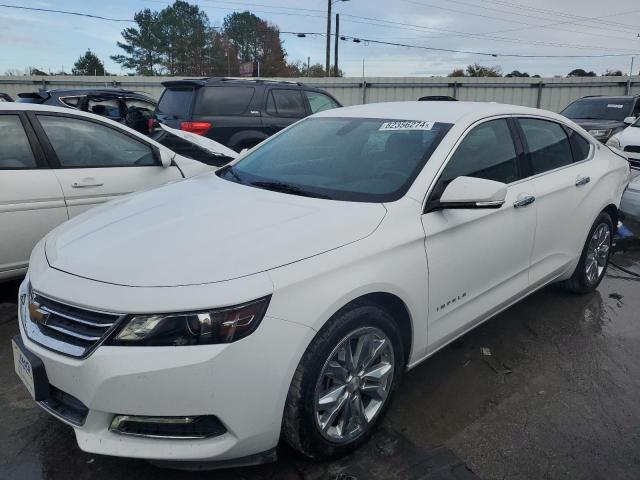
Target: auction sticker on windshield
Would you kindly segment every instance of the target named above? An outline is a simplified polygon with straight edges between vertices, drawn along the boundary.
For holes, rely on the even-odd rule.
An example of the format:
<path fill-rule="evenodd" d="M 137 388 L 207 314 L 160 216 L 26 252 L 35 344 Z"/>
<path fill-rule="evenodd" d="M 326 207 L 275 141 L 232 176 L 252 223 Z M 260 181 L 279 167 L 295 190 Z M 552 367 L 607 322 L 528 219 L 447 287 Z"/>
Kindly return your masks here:
<path fill-rule="evenodd" d="M 419 121 L 394 121 L 392 122 L 385 122 L 380 126 L 379 131 L 388 131 L 411 130 L 431 130 L 435 122 Z"/>

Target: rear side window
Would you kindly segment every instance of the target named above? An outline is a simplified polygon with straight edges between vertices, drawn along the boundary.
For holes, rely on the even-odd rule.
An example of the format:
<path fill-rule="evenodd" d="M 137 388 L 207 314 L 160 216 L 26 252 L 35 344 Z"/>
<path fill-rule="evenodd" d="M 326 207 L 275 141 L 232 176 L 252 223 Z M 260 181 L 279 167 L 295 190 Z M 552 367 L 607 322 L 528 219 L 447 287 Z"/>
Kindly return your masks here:
<path fill-rule="evenodd" d="M 284 117 L 301 118 L 306 115 L 306 111 L 304 102 L 301 91 L 297 90 L 275 89 L 271 91 L 270 96 L 273 96 L 273 100 L 269 99 L 267 106 L 267 112 L 271 114 L 272 105 L 274 105 L 278 116 Z"/>
<path fill-rule="evenodd" d="M 555 169 L 573 163 L 573 158 L 569 140 L 562 126 L 554 122 L 543 120 L 527 118 L 520 118 L 519 122 L 524 133 L 528 148 L 532 169 L 534 175 Z"/>
<path fill-rule="evenodd" d="M 17 115 L 0 115 L 0 130 L 2 134 L 0 137 L 0 170 L 21 169 L 31 169 L 36 168 L 36 163 L 34 157 L 21 121 Z"/>
<path fill-rule="evenodd" d="M 508 184 L 518 179 L 517 156 L 509 127 L 505 118 L 486 122 L 474 128 L 462 141 L 448 163 L 443 172 L 439 182 L 442 189 L 451 181 L 460 176 L 474 177 L 497 181 Z"/>
<path fill-rule="evenodd" d="M 178 89 L 172 88 L 168 88 L 164 91 L 157 108 L 159 113 L 184 119 L 188 116 L 194 90 L 191 88 L 182 88 Z"/>
<path fill-rule="evenodd" d="M 579 134 L 573 130 L 569 129 L 569 134 L 570 142 L 573 153 L 573 158 L 574 162 L 582 161 L 588 158 L 590 152 L 590 148 L 591 144 L 583 137 Z"/>
<path fill-rule="evenodd" d="M 195 115 L 239 115 L 246 112 L 253 97 L 255 88 L 251 87 L 237 86 L 228 86 L 224 87 L 205 87 L 201 89 L 196 104 L 194 112 Z"/>
<path fill-rule="evenodd" d="M 102 116 L 113 118 L 118 118 L 123 116 L 120 101 L 116 98 L 108 98 L 90 97 L 87 106 L 87 110 L 92 113 Z"/>
<path fill-rule="evenodd" d="M 64 104 L 66 106 L 72 108 L 78 108 L 82 97 L 78 96 L 71 96 L 67 97 L 61 97 L 59 98 L 60 102 Z"/>

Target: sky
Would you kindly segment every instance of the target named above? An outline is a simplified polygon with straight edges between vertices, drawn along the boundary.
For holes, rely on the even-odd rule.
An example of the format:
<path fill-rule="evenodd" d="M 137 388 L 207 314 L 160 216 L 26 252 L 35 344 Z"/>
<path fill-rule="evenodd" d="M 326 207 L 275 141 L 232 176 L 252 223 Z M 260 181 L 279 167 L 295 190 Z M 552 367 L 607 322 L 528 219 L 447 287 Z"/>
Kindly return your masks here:
<path fill-rule="evenodd" d="M 476 53 L 459 53 L 386 45 L 363 41 L 356 43 L 350 40 L 340 42 L 340 68 L 350 77 L 361 77 L 364 70 L 365 76 L 441 76 L 472 63 L 490 66 L 499 65 L 505 74 L 515 69 L 543 76 L 565 75 L 575 67 L 600 73 L 610 68 L 629 72 L 632 55 L 636 54 L 634 73 L 640 72 L 640 2 L 636 0 L 618 0 L 612 3 L 589 0 L 350 0 L 335 2 L 332 13 L 340 13 L 340 34 L 352 37 L 426 47 L 466 51 Z M 42 12 L 34 12 L 0 7 L 0 75 L 11 69 L 25 70 L 30 66 L 46 71 L 70 71 L 75 60 L 89 48 L 105 62 L 107 71 L 118 74 L 128 73 L 108 57 L 121 52 L 116 44 L 123 29 L 131 24 Z M 284 32 L 326 32 L 327 0 L 189 0 L 206 11 L 212 25 L 219 26 L 228 13 L 248 10 L 276 25 Z M 132 19 L 135 12 L 147 8 L 158 11 L 171 2 L 164 0 L 55 0 L 9 0 L 6 4 L 80 12 L 120 19 Z M 304 38 L 281 34 L 289 60 L 324 64 L 326 38 L 320 35 L 308 35 Z M 505 55 L 597 55 L 619 53 L 625 56 L 601 58 L 534 58 L 512 57 Z"/>

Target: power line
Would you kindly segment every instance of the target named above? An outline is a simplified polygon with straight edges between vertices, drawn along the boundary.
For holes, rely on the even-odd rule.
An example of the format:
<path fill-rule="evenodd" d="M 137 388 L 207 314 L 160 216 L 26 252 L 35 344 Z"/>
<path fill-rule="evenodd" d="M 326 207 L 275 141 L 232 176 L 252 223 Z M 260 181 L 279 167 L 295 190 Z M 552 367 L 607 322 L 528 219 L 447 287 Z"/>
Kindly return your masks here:
<path fill-rule="evenodd" d="M 18 9 L 32 11 L 39 11 L 43 12 L 64 14 L 90 18 L 114 22 L 126 22 L 135 23 L 135 21 L 131 19 L 120 19 L 100 16 L 91 14 L 68 11 L 33 7 L 28 7 L 16 5 L 0 4 L 0 7 Z"/>

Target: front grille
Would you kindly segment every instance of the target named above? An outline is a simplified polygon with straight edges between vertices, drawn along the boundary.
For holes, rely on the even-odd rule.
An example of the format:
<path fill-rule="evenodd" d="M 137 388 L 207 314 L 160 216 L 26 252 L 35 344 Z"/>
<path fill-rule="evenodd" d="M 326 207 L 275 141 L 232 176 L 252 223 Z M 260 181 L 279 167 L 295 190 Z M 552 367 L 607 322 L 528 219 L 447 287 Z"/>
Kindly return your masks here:
<path fill-rule="evenodd" d="M 40 403 L 45 409 L 75 425 L 80 426 L 84 424 L 88 413 L 88 409 L 81 401 L 69 394 L 51 385 L 49 387 L 49 397 Z"/>
<path fill-rule="evenodd" d="M 27 335 L 30 339 L 46 348 L 74 357 L 86 357 L 115 327 L 123 315 L 92 311 L 55 301 L 36 293 L 30 293 L 28 303 L 23 310 L 23 322 Z"/>
<path fill-rule="evenodd" d="M 625 146 L 623 151 L 635 153 L 640 153 L 640 146 L 637 146 L 633 145 L 631 146 Z"/>

